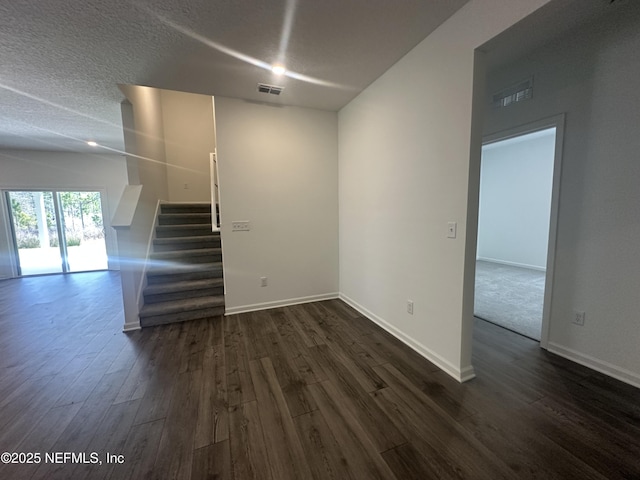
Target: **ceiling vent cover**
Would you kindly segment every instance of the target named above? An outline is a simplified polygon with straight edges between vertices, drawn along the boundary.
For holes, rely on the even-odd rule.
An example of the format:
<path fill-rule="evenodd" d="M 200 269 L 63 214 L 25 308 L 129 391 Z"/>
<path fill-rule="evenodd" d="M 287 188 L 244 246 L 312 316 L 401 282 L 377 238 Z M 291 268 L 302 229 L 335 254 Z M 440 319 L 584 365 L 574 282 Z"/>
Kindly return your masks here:
<path fill-rule="evenodd" d="M 257 90 L 262 93 L 266 93 L 276 95 L 280 95 L 284 89 L 284 87 L 280 86 L 258 83 L 258 87 Z"/>
<path fill-rule="evenodd" d="M 492 95 L 491 102 L 491 106 L 495 108 L 501 108 L 509 106 L 515 103 L 531 99 L 533 95 L 533 76 L 527 79 L 519 82 Z"/>

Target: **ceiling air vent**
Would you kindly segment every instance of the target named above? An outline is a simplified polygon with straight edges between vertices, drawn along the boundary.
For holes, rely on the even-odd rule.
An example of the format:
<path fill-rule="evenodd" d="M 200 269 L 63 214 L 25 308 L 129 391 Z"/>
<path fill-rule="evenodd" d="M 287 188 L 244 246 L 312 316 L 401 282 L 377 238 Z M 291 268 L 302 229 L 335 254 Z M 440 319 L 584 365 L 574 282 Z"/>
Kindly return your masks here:
<path fill-rule="evenodd" d="M 266 84 L 258 83 L 258 91 L 262 93 L 266 93 L 276 95 L 280 95 L 284 88 L 284 87 L 280 86 L 270 85 Z"/>
<path fill-rule="evenodd" d="M 492 107 L 497 108 L 502 108 L 523 101 L 531 99 L 533 92 L 533 76 L 498 92 L 492 95 L 491 102 Z"/>

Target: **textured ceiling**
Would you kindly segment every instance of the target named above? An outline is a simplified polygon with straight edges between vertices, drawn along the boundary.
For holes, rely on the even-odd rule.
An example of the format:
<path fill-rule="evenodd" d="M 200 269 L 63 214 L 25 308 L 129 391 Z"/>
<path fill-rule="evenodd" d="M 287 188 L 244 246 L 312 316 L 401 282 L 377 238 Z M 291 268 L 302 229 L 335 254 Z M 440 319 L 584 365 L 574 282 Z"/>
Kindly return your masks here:
<path fill-rule="evenodd" d="M 548 3 L 479 48 L 487 53 L 488 65 L 490 69 L 507 64 L 554 40 L 571 35 L 573 31 L 588 26 L 596 31 L 601 18 L 606 15 L 616 14 L 623 14 L 640 8 L 640 0 L 556 0 Z"/>
<path fill-rule="evenodd" d="M 91 139 L 108 148 L 123 151 L 120 105 L 123 98 L 117 84 L 136 84 L 203 94 L 226 96 L 332 110 L 341 108 L 464 4 L 467 0 L 280 0 L 158 0 L 154 1 L 122 0 L 1 0 L 0 8 L 0 148 L 87 151 L 84 141 Z M 278 77 L 254 64 L 278 62 L 304 78 Z M 257 82 L 281 84 L 286 88 L 281 97 L 266 96 L 255 91 Z"/>

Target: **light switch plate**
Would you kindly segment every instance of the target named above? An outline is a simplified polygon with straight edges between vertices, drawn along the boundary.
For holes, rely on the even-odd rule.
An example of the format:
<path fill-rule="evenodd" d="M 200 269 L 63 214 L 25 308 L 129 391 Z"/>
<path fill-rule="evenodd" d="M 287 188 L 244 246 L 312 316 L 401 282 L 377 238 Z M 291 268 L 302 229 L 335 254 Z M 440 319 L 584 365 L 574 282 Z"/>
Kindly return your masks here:
<path fill-rule="evenodd" d="M 448 222 L 447 235 L 448 239 L 449 238 L 455 239 L 457 235 L 457 223 L 455 222 Z"/>

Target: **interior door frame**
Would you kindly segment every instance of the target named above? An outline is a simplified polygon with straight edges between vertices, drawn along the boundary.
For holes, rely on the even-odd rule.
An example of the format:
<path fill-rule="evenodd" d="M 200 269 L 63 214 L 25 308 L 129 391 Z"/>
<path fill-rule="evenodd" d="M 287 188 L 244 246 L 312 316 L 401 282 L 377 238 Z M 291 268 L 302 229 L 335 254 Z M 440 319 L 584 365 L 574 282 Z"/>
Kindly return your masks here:
<path fill-rule="evenodd" d="M 554 160 L 549 228 L 543 309 L 542 324 L 540 346 L 544 349 L 548 349 L 555 269 L 558 222 L 562 172 L 562 159 L 565 122 L 565 113 L 557 115 L 486 135 L 482 140 L 482 146 L 519 136 L 550 128 L 556 128 L 554 155 Z"/>

